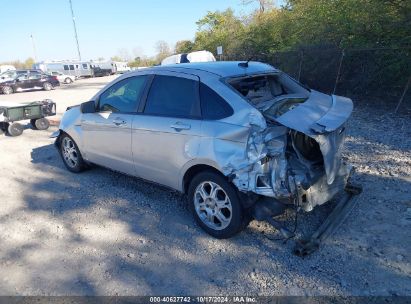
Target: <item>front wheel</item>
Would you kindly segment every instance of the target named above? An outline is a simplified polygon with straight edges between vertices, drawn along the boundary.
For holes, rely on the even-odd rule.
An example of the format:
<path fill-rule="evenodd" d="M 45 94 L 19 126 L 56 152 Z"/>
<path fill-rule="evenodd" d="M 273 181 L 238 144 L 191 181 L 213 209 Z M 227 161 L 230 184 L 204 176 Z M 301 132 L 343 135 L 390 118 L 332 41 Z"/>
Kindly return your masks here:
<path fill-rule="evenodd" d="M 3 94 L 8 95 L 13 93 L 13 88 L 9 86 L 4 86 L 2 90 Z"/>
<path fill-rule="evenodd" d="M 200 173 L 194 177 L 190 184 L 188 194 L 194 217 L 197 222 L 207 233 L 216 238 L 222 239 L 231 237 L 241 231 L 244 226 L 243 223 L 243 209 L 238 196 L 237 191 L 232 184 L 227 181 L 224 177 L 216 173 L 210 171 L 206 171 Z"/>
<path fill-rule="evenodd" d="M 84 170 L 86 166 L 81 154 L 77 145 L 71 137 L 67 134 L 63 134 L 60 139 L 60 147 L 59 151 L 65 165 L 68 170 L 75 173 L 78 173 Z"/>

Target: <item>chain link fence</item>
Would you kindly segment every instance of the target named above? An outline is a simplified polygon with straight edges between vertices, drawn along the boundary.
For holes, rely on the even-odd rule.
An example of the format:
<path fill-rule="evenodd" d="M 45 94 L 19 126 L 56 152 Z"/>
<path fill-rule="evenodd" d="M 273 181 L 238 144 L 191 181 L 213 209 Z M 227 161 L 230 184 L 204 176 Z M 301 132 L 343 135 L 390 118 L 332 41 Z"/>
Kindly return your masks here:
<path fill-rule="evenodd" d="M 272 53 L 268 55 L 244 55 L 231 59 L 246 60 L 251 57 L 255 60 L 266 62 L 289 74 L 296 79 L 314 89 L 325 93 L 346 96 L 356 100 L 364 100 L 376 102 L 394 102 L 411 105 L 411 88 L 409 88 L 411 79 L 411 48 L 388 48 L 356 49 L 304 48 L 297 50 Z"/>

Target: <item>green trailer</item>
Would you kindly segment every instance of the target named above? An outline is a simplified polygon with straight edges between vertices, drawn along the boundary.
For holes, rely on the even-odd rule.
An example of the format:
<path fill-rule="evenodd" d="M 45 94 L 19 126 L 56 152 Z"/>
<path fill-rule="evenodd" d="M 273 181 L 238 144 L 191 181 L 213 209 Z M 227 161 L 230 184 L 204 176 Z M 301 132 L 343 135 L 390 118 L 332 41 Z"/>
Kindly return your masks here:
<path fill-rule="evenodd" d="M 46 98 L 45 100 L 25 103 L 0 102 L 0 134 L 7 132 L 11 136 L 18 136 L 22 134 L 24 126 L 17 121 L 29 120 L 33 128 L 39 130 L 45 130 L 49 128 L 50 123 L 46 117 L 56 115 L 56 103 Z"/>

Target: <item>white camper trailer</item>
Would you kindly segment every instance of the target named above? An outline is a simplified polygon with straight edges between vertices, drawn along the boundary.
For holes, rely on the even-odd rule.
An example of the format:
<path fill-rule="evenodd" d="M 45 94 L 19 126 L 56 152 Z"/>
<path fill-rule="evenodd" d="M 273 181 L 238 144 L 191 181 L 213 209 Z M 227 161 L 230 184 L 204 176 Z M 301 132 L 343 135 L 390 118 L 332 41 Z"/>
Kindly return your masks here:
<path fill-rule="evenodd" d="M 85 62 L 75 61 L 63 60 L 65 61 L 45 61 L 33 64 L 33 69 L 39 69 L 46 73 L 56 72 L 60 72 L 67 75 L 75 76 L 76 78 L 83 77 L 89 77 L 93 76 L 92 70 L 89 62 Z"/>
<path fill-rule="evenodd" d="M 124 73 L 131 70 L 127 62 L 111 61 L 112 60 L 103 62 L 96 61 L 92 61 L 91 63 L 91 67 L 94 68 L 99 68 L 103 70 L 111 70 L 111 74 L 122 73 Z"/>
<path fill-rule="evenodd" d="M 121 62 L 113 61 L 112 63 L 116 71 L 115 73 L 122 73 L 120 74 L 127 72 L 131 70 L 127 62 Z"/>

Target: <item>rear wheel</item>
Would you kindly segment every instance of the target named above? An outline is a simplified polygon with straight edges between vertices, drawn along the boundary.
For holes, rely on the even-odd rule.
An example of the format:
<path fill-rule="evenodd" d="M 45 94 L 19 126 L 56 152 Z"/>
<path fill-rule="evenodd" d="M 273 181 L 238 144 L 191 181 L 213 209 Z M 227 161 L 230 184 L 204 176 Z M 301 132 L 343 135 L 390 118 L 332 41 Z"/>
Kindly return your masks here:
<path fill-rule="evenodd" d="M 18 136 L 22 134 L 24 129 L 23 125 L 20 124 L 15 122 L 8 125 L 7 132 L 10 136 L 14 136 L 12 137 Z"/>
<path fill-rule="evenodd" d="M 70 78 L 68 77 L 63 81 L 67 84 L 69 84 L 73 82 L 74 81 Z"/>
<path fill-rule="evenodd" d="M 78 147 L 72 138 L 68 134 L 63 134 L 60 139 L 60 154 L 62 158 L 64 163 L 68 170 L 75 173 L 79 173 L 85 169 L 86 165 L 82 157 Z"/>
<path fill-rule="evenodd" d="M 45 118 L 42 118 L 38 119 L 31 119 L 30 122 L 33 128 L 39 130 L 47 130 L 49 128 L 50 124 L 49 120 Z"/>
<path fill-rule="evenodd" d="M 46 91 L 50 91 L 53 87 L 52 86 L 49 82 L 45 82 L 43 85 L 43 89 Z"/>
<path fill-rule="evenodd" d="M 8 86 L 4 86 L 2 90 L 3 94 L 8 95 L 13 93 L 13 91 L 12 87 Z"/>
<path fill-rule="evenodd" d="M 243 209 L 238 196 L 237 191 L 232 184 L 227 181 L 224 177 L 216 173 L 209 171 L 205 171 L 196 175 L 191 182 L 189 188 L 188 195 L 193 214 L 196 221 L 206 232 L 214 237 L 222 239 L 232 237 L 243 229 L 244 225 L 243 216 L 244 218 Z"/>

